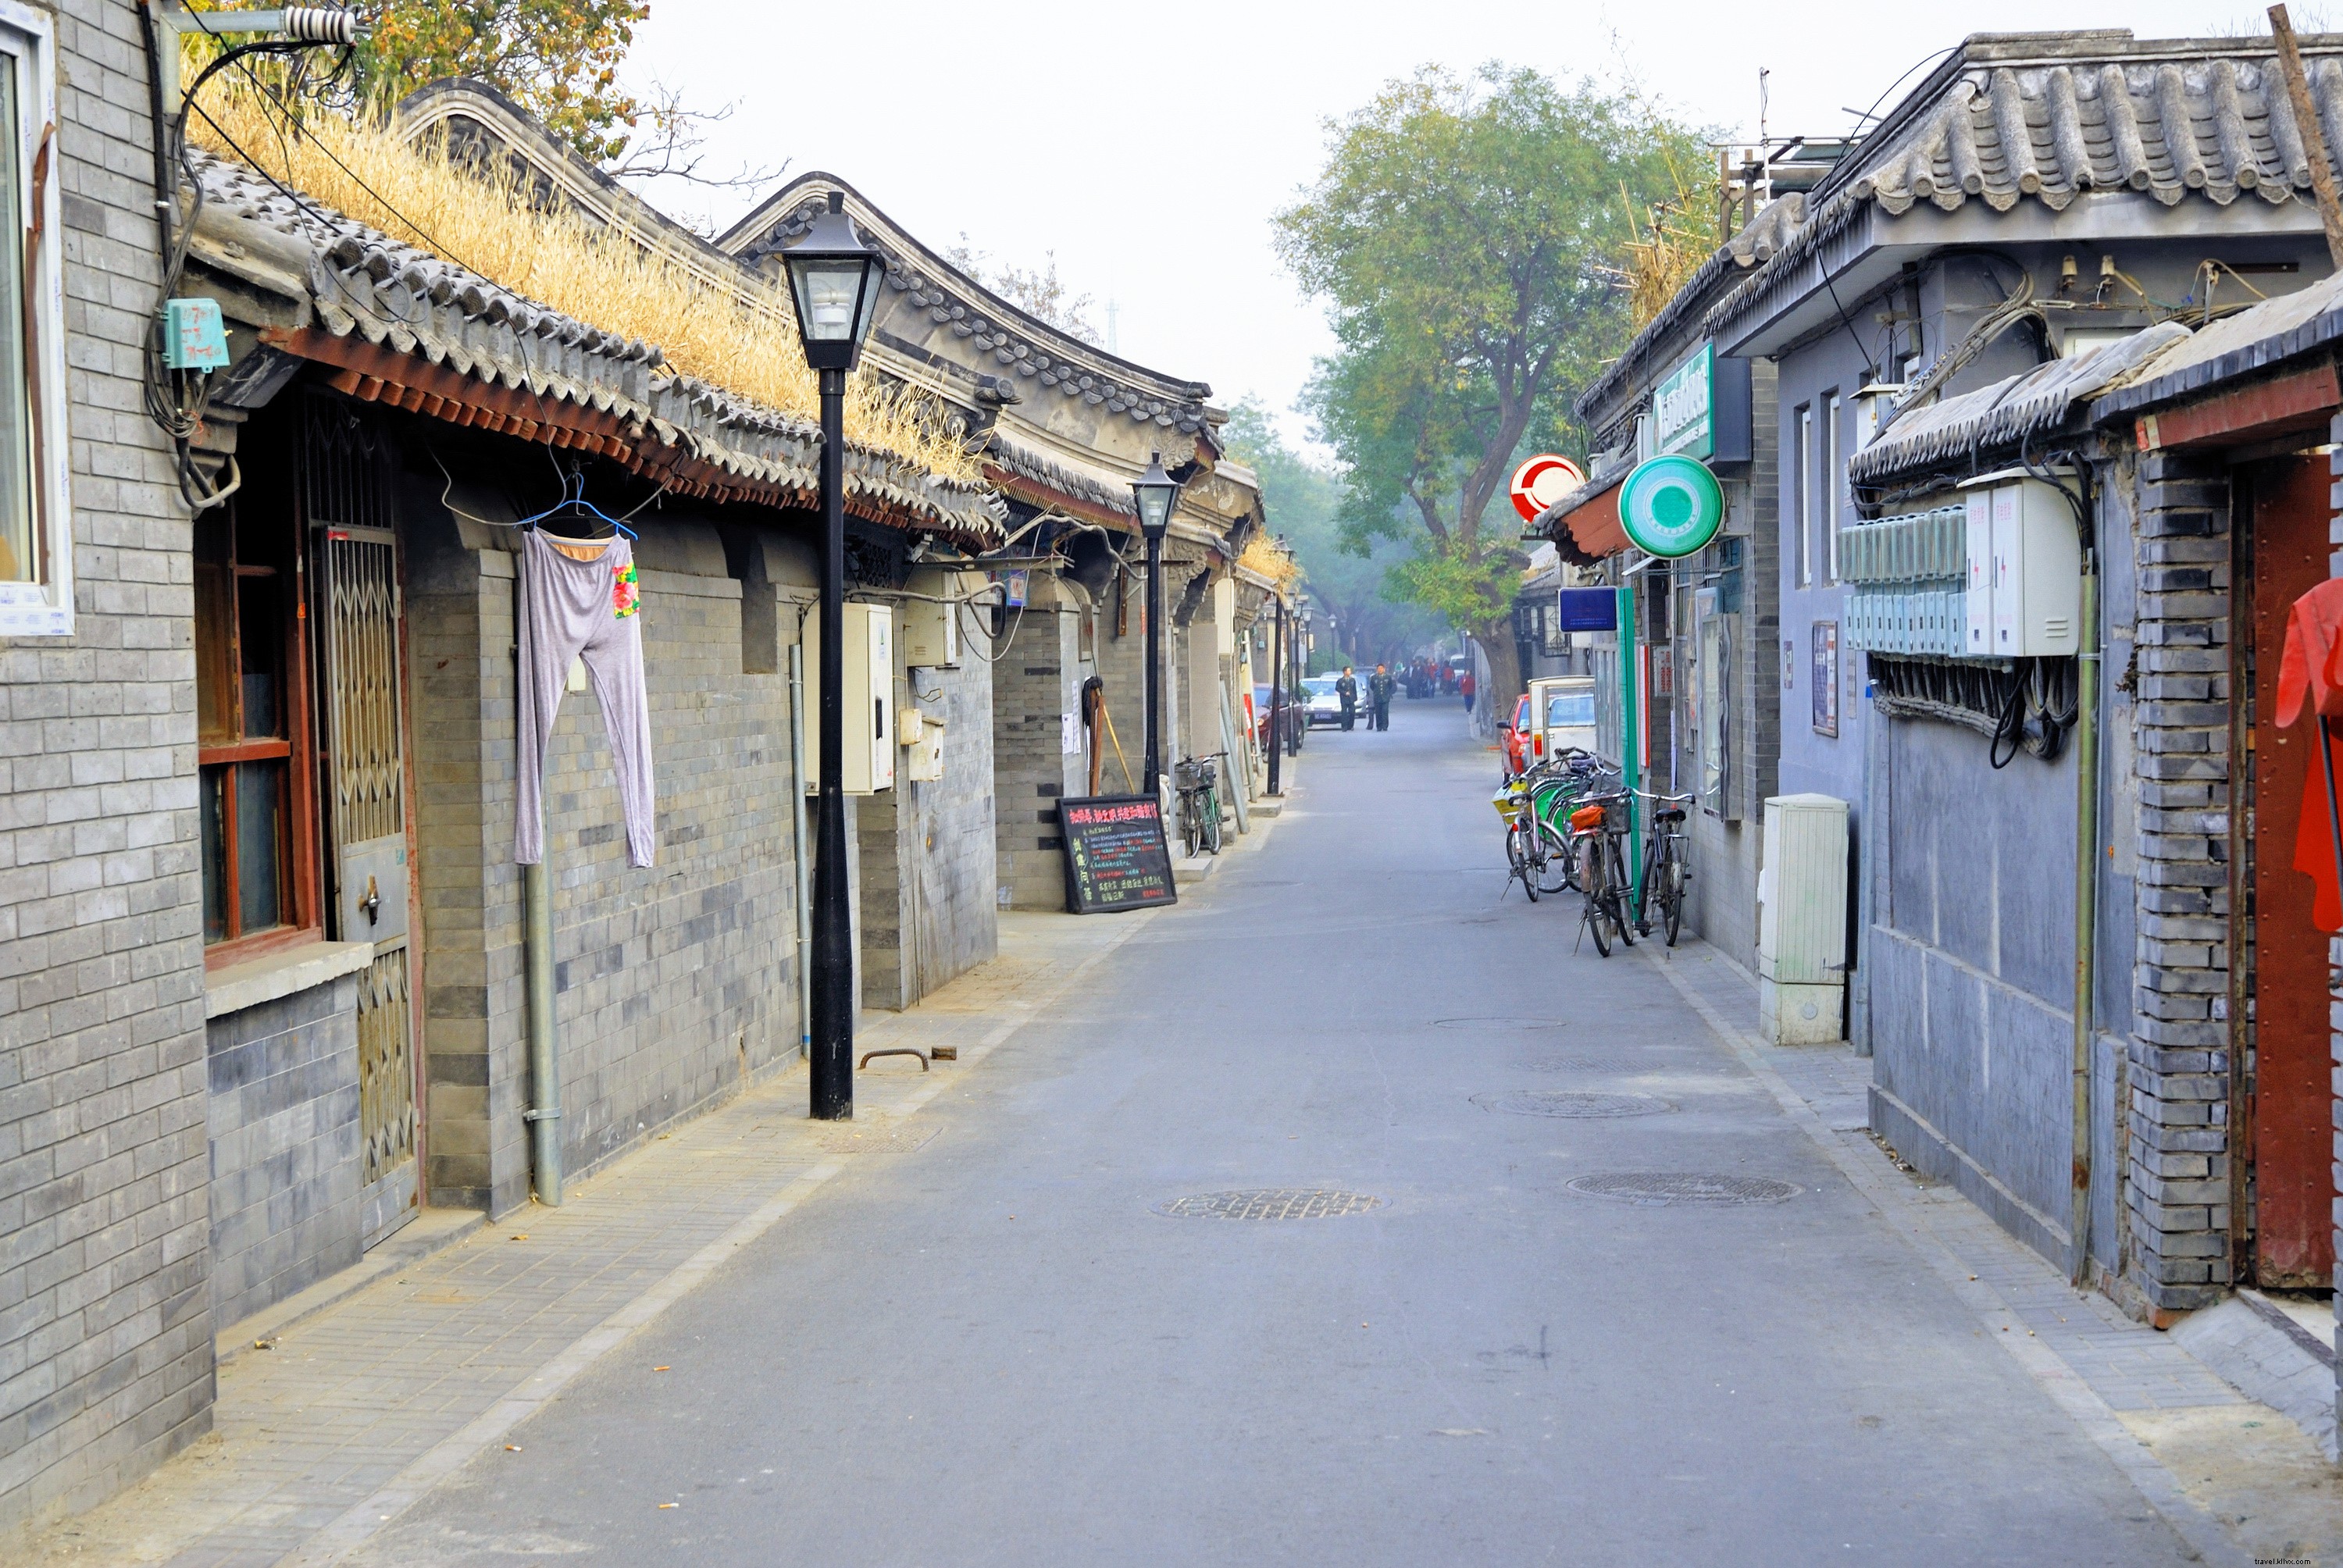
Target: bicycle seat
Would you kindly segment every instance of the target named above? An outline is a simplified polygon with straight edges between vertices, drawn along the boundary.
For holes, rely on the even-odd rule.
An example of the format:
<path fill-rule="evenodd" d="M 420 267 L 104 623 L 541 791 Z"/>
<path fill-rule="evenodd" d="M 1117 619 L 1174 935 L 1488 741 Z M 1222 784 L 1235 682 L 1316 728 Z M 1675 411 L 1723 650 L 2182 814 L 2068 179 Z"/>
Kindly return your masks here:
<path fill-rule="evenodd" d="M 1685 819 L 1686 812 L 1682 809 L 1672 809 L 1657 812 L 1654 817 L 1655 821 L 1664 823 L 1670 822 L 1680 822 Z"/>

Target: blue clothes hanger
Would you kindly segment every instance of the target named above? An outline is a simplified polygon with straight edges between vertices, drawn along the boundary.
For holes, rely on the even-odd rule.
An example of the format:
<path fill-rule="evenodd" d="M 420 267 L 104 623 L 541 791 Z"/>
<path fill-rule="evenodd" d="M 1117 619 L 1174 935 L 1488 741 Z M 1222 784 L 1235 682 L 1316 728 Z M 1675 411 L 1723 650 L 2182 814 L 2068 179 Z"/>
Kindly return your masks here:
<path fill-rule="evenodd" d="M 519 520 L 513 527 L 527 528 L 568 508 L 573 508 L 609 525 L 617 533 L 635 541 L 639 537 L 622 522 L 606 514 L 584 497 L 584 477 L 582 473 L 573 472 L 563 477 L 564 495 L 562 499 L 542 512 Z"/>

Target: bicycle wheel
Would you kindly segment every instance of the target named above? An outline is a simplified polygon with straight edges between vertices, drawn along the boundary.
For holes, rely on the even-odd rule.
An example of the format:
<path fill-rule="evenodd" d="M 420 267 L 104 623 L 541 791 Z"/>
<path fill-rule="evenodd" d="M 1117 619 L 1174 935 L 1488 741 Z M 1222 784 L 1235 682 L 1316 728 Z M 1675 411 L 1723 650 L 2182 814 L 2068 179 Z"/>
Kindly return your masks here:
<path fill-rule="evenodd" d="M 1610 884 L 1609 895 L 1616 934 L 1623 946 L 1633 947 L 1634 940 L 1634 922 L 1630 916 L 1630 902 L 1634 890 L 1628 879 L 1619 838 L 1606 833 L 1607 857 L 1606 877 Z"/>
<path fill-rule="evenodd" d="M 1222 852 L 1222 843 L 1217 792 L 1207 792 L 1202 799 L 1202 837 L 1206 852 L 1216 855 Z"/>
<path fill-rule="evenodd" d="M 1530 869 L 1524 832 L 1519 821 L 1508 824 L 1506 834 L 1506 852 L 1510 879 L 1520 880 L 1532 902 L 1537 899 L 1535 882 Z"/>
<path fill-rule="evenodd" d="M 1607 959 L 1611 950 L 1606 926 L 1609 915 L 1604 887 L 1601 839 L 1598 836 L 1581 840 L 1579 881 L 1584 893 L 1584 919 L 1599 955 Z"/>
<path fill-rule="evenodd" d="M 1551 826 L 1541 820 L 1536 830 L 1540 852 L 1538 863 L 1541 890 L 1550 894 L 1570 890 L 1575 884 L 1574 868 L 1568 842 L 1556 837 Z"/>
<path fill-rule="evenodd" d="M 1181 799 L 1181 825 L 1184 853 L 1187 858 L 1192 859 L 1199 853 L 1200 820 L 1193 796 L 1183 793 Z"/>
<path fill-rule="evenodd" d="M 1666 946 L 1673 948 L 1676 945 L 1680 930 L 1684 895 L 1684 864 L 1672 839 L 1671 850 L 1664 863 L 1662 910 Z"/>

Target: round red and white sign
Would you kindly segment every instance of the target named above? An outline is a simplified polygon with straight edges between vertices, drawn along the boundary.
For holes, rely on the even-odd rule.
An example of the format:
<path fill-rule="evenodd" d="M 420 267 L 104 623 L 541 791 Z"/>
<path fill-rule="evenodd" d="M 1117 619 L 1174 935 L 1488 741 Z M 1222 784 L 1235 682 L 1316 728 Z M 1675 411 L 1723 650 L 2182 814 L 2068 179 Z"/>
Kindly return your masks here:
<path fill-rule="evenodd" d="M 1568 457 L 1552 454 L 1540 454 L 1526 460 L 1515 470 L 1511 486 L 1511 496 L 1513 506 L 1525 523 L 1533 521 L 1541 512 L 1585 482 L 1584 471 Z"/>

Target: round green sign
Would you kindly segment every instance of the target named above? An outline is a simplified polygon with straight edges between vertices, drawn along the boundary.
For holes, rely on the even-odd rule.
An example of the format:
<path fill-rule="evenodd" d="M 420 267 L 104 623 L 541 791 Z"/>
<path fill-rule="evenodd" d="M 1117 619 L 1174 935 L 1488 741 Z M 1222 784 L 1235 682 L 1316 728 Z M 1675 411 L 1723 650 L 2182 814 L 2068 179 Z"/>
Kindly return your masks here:
<path fill-rule="evenodd" d="M 1622 484 L 1618 504 L 1622 526 L 1632 542 L 1650 555 L 1673 558 L 1693 555 L 1708 545 L 1724 521 L 1725 503 L 1720 487 L 1704 464 L 1685 456 L 1671 455 L 1655 457 L 1637 466 Z"/>

